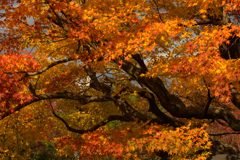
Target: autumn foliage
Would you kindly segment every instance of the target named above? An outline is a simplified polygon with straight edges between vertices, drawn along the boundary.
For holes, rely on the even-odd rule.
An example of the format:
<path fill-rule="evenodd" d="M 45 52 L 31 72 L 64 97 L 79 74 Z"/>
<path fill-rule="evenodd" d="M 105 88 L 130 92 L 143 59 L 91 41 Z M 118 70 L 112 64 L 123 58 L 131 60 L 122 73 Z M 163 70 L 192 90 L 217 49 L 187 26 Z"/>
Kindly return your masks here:
<path fill-rule="evenodd" d="M 1 158 L 30 159 L 35 147 L 38 142 L 50 142 L 55 148 L 59 156 L 71 157 L 76 153 L 80 155 L 79 159 L 112 157 L 123 159 L 138 159 L 170 156 L 174 159 L 207 159 L 211 154 L 215 154 L 211 147 L 211 141 L 220 139 L 215 137 L 228 134 L 238 135 L 240 128 L 239 110 L 240 106 L 240 68 L 240 31 L 239 19 L 240 13 L 240 1 L 236 0 L 0 0 L 0 7 L 0 114 L 0 153 Z M 238 142 L 233 144 L 228 138 L 221 141 L 232 145 L 239 149 Z"/>
<path fill-rule="evenodd" d="M 169 153 L 172 157 L 172 159 L 187 159 L 191 154 L 191 158 L 198 159 L 204 159 L 211 154 L 207 151 L 200 154 L 196 154 L 197 151 L 202 150 L 206 150 L 210 148 L 211 144 L 207 132 L 205 132 L 205 128 L 190 129 L 191 124 L 185 127 L 179 128 L 175 130 L 170 130 L 165 126 L 150 126 L 143 130 L 141 126 L 134 127 L 135 124 L 131 124 L 127 127 L 120 127 L 116 129 L 112 129 L 105 131 L 98 130 L 91 134 L 85 134 L 80 138 L 76 138 L 72 139 L 68 137 L 61 137 L 61 138 L 58 144 L 63 149 L 62 152 L 68 150 L 67 146 L 71 145 L 71 149 L 78 150 L 80 151 L 81 158 L 85 159 L 90 158 L 94 159 L 96 157 L 100 158 L 109 157 L 141 159 L 145 155 L 151 155 L 157 150 L 162 150 Z M 145 158 L 153 159 L 153 156 L 145 156 Z M 176 141 L 173 143 L 171 142 Z"/>

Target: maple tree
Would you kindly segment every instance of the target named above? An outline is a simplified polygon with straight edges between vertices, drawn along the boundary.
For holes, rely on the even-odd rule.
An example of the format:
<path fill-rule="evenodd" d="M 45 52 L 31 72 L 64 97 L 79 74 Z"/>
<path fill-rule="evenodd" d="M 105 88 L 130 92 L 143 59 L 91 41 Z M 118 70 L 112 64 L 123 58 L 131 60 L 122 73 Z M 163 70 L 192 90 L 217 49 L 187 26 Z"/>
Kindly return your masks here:
<path fill-rule="evenodd" d="M 236 134 L 240 129 L 240 121 L 236 114 L 240 108 L 239 60 L 240 54 L 239 27 L 239 16 L 240 2 L 236 0 L 130 0 L 1 0 L 0 5 L 0 24 L 4 31 L 0 33 L 0 68 L 0 96 L 1 116 L 0 143 L 1 155 L 7 157 L 21 156 L 26 158 L 31 151 L 30 143 L 42 140 L 55 140 L 59 155 L 69 155 L 76 151 L 80 153 L 80 158 L 95 157 L 141 158 L 141 154 L 152 156 L 157 155 L 163 157 L 171 155 L 173 159 L 206 159 L 211 153 L 216 154 L 210 147 L 214 139 L 209 137 L 208 130 L 214 122 L 226 126 Z"/>

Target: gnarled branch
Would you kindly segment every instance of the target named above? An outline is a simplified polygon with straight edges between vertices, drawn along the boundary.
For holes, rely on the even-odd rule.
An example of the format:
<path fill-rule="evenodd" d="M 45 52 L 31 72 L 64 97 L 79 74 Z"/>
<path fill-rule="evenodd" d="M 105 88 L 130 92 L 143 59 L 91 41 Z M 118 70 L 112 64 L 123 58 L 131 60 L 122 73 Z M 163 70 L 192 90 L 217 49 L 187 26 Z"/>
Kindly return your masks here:
<path fill-rule="evenodd" d="M 86 130 L 76 129 L 70 126 L 69 125 L 65 120 L 56 114 L 52 106 L 51 101 L 49 98 L 51 109 L 52 107 L 52 112 L 55 117 L 61 121 L 62 121 L 69 131 L 76 133 L 83 134 L 85 133 L 94 131 L 110 122 L 115 120 L 119 120 L 128 122 L 132 121 L 127 118 L 123 116 L 117 115 L 111 115 L 107 117 L 109 118 L 107 118 L 94 126 L 89 129 Z"/>
<path fill-rule="evenodd" d="M 14 112 L 18 111 L 27 106 L 31 104 L 42 100 L 53 99 L 61 99 L 59 98 L 66 99 L 70 99 L 79 101 L 82 104 L 87 104 L 93 102 L 104 102 L 111 101 L 113 100 L 109 97 L 102 95 L 93 96 L 81 95 L 76 94 L 71 92 L 63 91 L 64 92 L 50 93 L 49 93 L 37 95 L 31 100 L 22 104 L 17 105 L 12 111 L 8 111 L 3 113 L 2 112 L 1 119 L 5 118 L 10 115 Z"/>

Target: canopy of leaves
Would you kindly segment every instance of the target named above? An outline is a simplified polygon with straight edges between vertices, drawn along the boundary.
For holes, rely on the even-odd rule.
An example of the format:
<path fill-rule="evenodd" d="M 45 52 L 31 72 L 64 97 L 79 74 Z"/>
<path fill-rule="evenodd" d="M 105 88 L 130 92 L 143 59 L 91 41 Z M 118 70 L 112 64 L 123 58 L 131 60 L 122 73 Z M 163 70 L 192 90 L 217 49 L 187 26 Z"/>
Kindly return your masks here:
<path fill-rule="evenodd" d="M 240 13 L 240 1 L 236 0 L 1 0 L 0 5 L 0 26 L 3 31 L 0 34 L 0 121 L 1 125 L 0 134 L 0 149 L 2 157 L 17 157 L 21 159 L 27 159 L 31 154 L 35 143 L 46 140 L 54 142 L 59 155 L 72 156 L 77 150 L 81 157 L 112 157 L 142 159 L 141 155 L 156 156 L 171 155 L 173 159 L 206 159 L 210 154 L 211 140 L 208 133 L 210 128 L 218 123 L 232 130 L 236 135 L 240 129 L 240 119 L 236 114 L 240 108 L 240 68 L 240 31 L 239 19 Z"/>

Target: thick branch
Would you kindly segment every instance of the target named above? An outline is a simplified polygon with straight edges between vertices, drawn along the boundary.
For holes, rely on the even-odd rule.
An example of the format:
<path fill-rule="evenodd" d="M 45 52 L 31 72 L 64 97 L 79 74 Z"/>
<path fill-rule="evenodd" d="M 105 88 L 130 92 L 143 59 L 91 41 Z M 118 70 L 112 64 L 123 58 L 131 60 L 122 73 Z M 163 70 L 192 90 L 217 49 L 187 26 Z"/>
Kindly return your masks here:
<path fill-rule="evenodd" d="M 68 99 L 77 100 L 82 104 L 87 104 L 93 102 L 101 102 L 112 101 L 112 99 L 103 95 L 94 96 L 80 95 L 73 93 L 65 91 L 61 92 L 53 93 L 49 93 L 38 95 L 37 95 L 31 100 L 22 104 L 17 105 L 13 110 L 15 112 L 20 110 L 26 106 L 31 104 L 42 100 L 53 99 L 59 99 L 57 98 Z M 1 115 L 1 119 L 2 119 L 12 114 L 14 112 L 10 111 L 7 111 Z"/>
<path fill-rule="evenodd" d="M 232 94 L 231 92 L 232 98 L 232 102 L 236 107 L 240 109 L 240 94 L 238 92 L 237 93 L 235 89 L 233 89 L 231 90 Z"/>
<path fill-rule="evenodd" d="M 177 112 L 185 112 L 185 110 L 186 106 L 184 104 L 179 98 L 175 96 L 170 94 L 165 87 L 161 79 L 157 77 L 155 78 L 142 77 L 139 75 L 146 73 L 140 71 L 144 71 L 140 68 L 138 68 L 129 62 L 123 62 L 122 67 L 123 70 L 136 79 L 136 82 L 137 80 L 139 84 L 142 84 L 149 88 L 158 98 L 161 103 L 162 106 L 172 114 L 172 113 Z M 140 64 L 144 64 L 145 66 L 144 62 L 137 62 Z"/>
<path fill-rule="evenodd" d="M 145 122 L 149 120 L 150 119 L 146 116 L 142 114 L 136 110 L 124 99 L 117 96 L 114 97 L 114 102 L 117 107 L 120 111 L 122 115 L 128 118 L 132 121 L 136 120 L 137 119 L 142 122 Z"/>
<path fill-rule="evenodd" d="M 233 132 L 229 133 L 223 133 L 211 134 L 208 135 L 212 136 L 217 136 L 228 135 L 232 134 L 230 135 L 235 134 L 240 134 L 240 132 Z"/>
<path fill-rule="evenodd" d="M 110 94 L 111 90 L 111 88 L 107 85 L 106 85 L 103 83 L 99 82 L 96 76 L 96 74 L 91 68 L 89 64 L 86 64 L 84 67 L 85 71 L 90 78 L 91 78 L 90 82 L 90 86 L 95 89 L 104 93 L 105 94 Z"/>
<path fill-rule="evenodd" d="M 147 99 L 149 103 L 149 111 L 151 112 L 159 118 L 163 120 L 165 122 L 171 125 L 171 126 L 178 127 L 182 126 L 182 123 L 178 121 L 171 118 L 162 112 L 157 105 L 156 102 L 154 95 L 152 93 L 145 91 L 141 91 L 143 92 L 138 92 L 139 95 Z"/>
<path fill-rule="evenodd" d="M 240 131 L 240 120 L 236 119 L 234 115 L 229 111 L 223 108 L 215 107 L 210 107 L 208 111 L 208 112 L 204 118 L 201 117 L 199 113 L 202 113 L 204 109 L 199 107 L 188 107 L 186 111 L 187 112 L 188 112 L 189 117 L 182 116 L 184 115 L 180 113 L 179 113 L 177 117 L 182 118 L 191 118 L 206 119 L 221 119 L 225 121 L 229 126 L 230 127 L 235 131 Z"/>
<path fill-rule="evenodd" d="M 126 100 L 117 95 L 113 97 L 112 98 L 112 99 L 117 107 L 124 117 L 126 117 L 132 121 L 136 120 L 134 119 L 139 119 L 139 121 L 145 122 L 149 120 L 149 118 L 145 115 L 142 114 L 136 110 L 130 105 L 128 103 Z M 103 83 L 99 82 L 96 76 L 96 74 L 91 68 L 89 64 L 86 64 L 84 67 L 85 71 L 90 78 L 91 78 L 90 85 L 92 87 L 97 90 L 102 92 L 110 97 L 114 91 L 112 91 L 111 87 Z M 91 54 L 89 47 L 88 48 L 88 52 Z"/>
<path fill-rule="evenodd" d="M 237 154 L 238 152 L 238 150 L 232 146 L 219 141 L 212 141 L 211 151 L 213 155 L 220 154 Z"/>
<path fill-rule="evenodd" d="M 142 59 L 140 54 L 134 54 L 136 55 L 132 55 L 132 58 L 136 61 L 137 61 L 141 68 L 141 72 L 145 73 L 145 72 L 149 71 L 148 70 L 145 64 L 144 65 L 144 61 Z"/>
<path fill-rule="evenodd" d="M 233 114 L 225 109 L 221 108 L 213 108 L 215 107 L 208 108 L 208 112 L 204 118 L 202 118 L 201 113 L 203 113 L 207 110 L 201 107 L 186 107 L 184 103 L 177 96 L 173 95 L 170 94 L 165 87 L 161 79 L 157 77 L 155 78 L 143 77 L 139 76 L 143 73 L 144 74 L 140 68 L 137 68 L 129 62 L 123 62 L 122 69 L 135 78 L 139 83 L 144 85 L 147 87 L 156 95 L 160 102 L 163 107 L 171 114 L 176 117 L 181 118 L 188 118 L 209 119 L 222 119 L 227 122 L 232 129 L 236 131 L 240 131 L 240 121 L 235 118 Z"/>
<path fill-rule="evenodd" d="M 150 125 L 151 123 L 166 124 L 170 124 L 175 127 L 179 127 L 182 126 L 182 123 L 173 119 L 169 117 L 160 110 L 157 105 L 153 94 L 143 90 L 137 92 L 141 97 L 146 98 L 149 102 L 150 107 L 149 110 L 151 112 L 157 116 L 158 117 L 153 119 L 150 121 Z M 125 87 L 120 90 L 117 95 L 116 94 L 113 98 L 116 105 L 119 109 L 123 115 L 125 115 L 131 119 L 138 119 L 140 123 L 140 121 L 144 122 L 150 119 L 148 117 L 143 114 L 142 114 L 129 105 L 127 101 L 119 96 L 120 94 L 121 96 L 122 92 L 129 91 L 127 92 L 133 93 L 133 89 L 132 91 L 129 87 Z"/>
<path fill-rule="evenodd" d="M 210 90 L 207 85 L 208 93 L 208 98 L 206 103 L 204 107 L 204 111 L 202 117 L 204 118 L 206 116 L 211 103 L 214 98 L 215 97 L 211 97 L 210 92 Z"/>
<path fill-rule="evenodd" d="M 35 87 L 34 89 L 31 83 L 29 83 L 29 87 L 28 87 L 31 93 L 35 96 L 36 96 L 36 94 Z"/>

